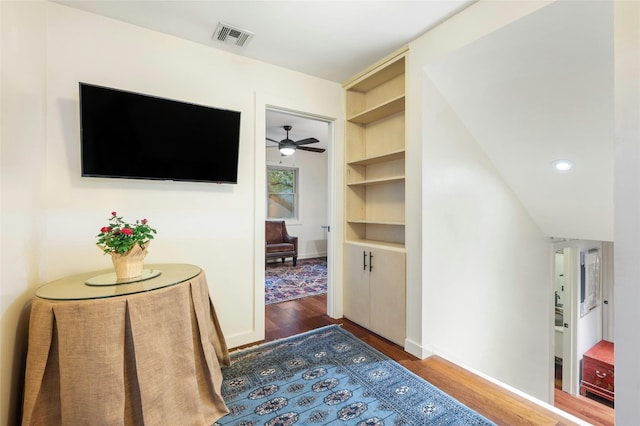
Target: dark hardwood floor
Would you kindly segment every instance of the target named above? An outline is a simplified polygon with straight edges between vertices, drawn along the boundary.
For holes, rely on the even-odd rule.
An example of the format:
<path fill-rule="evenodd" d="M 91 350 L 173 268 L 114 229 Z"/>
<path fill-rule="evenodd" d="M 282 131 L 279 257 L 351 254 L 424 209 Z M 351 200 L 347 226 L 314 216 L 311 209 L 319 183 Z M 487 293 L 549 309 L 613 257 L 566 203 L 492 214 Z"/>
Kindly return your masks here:
<path fill-rule="evenodd" d="M 326 315 L 326 295 L 322 295 L 266 306 L 265 333 L 265 342 L 291 336 L 306 331 L 332 324 L 341 324 L 345 329 L 458 400 L 499 425 L 569 425 L 576 424 L 553 412 L 539 406 L 441 358 L 436 356 L 421 360 L 407 353 L 400 347 L 346 319 L 334 320 Z M 612 408 L 584 397 L 573 397 L 556 388 L 555 399 L 556 407 L 594 425 L 614 425 L 614 413 Z"/>

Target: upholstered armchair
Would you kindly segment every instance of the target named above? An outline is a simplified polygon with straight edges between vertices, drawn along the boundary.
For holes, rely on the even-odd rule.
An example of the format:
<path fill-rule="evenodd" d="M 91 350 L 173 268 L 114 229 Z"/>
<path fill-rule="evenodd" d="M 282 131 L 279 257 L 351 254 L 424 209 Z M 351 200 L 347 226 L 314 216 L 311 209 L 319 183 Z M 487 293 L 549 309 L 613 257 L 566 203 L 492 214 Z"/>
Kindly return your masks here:
<path fill-rule="evenodd" d="M 265 221 L 265 248 L 266 260 L 277 258 L 281 258 L 283 263 L 285 262 L 285 258 L 292 257 L 293 261 L 293 266 L 296 266 L 298 253 L 298 237 L 289 235 L 284 221 Z"/>

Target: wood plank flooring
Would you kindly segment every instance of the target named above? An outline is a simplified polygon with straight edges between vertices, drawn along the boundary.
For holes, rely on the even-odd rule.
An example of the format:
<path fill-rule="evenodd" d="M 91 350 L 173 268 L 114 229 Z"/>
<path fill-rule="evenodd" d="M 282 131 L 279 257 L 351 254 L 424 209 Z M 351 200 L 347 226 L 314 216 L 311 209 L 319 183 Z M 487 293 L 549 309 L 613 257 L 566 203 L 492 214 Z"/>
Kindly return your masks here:
<path fill-rule="evenodd" d="M 363 341 L 380 351 L 466 405 L 499 425 L 569 425 L 576 424 L 553 412 L 539 406 L 437 356 L 421 360 L 407 353 L 400 347 L 346 319 L 334 320 L 326 315 L 326 294 L 266 306 L 265 331 L 265 342 L 288 337 L 306 331 L 332 324 L 340 324 L 347 330 Z M 555 400 L 556 407 L 594 425 L 614 425 L 614 409 L 584 397 L 573 397 L 556 389 Z"/>

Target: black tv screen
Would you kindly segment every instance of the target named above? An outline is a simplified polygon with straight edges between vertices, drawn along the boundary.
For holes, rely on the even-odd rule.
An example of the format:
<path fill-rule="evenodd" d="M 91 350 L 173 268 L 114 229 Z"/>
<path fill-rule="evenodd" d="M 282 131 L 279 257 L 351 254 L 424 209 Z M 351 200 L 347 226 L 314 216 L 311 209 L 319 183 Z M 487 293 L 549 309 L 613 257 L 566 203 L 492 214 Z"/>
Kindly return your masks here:
<path fill-rule="evenodd" d="M 80 108 L 82 176 L 139 179 L 229 183 L 237 183 L 237 174 L 239 147 L 240 112 L 198 105 L 88 84 L 80 82 Z"/>

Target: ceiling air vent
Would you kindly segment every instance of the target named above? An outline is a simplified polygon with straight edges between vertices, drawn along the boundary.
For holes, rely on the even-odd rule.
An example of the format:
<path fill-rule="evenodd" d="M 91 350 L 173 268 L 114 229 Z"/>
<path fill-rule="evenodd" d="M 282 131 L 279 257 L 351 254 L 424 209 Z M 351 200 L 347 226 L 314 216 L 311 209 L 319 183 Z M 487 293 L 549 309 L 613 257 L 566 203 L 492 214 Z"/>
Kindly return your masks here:
<path fill-rule="evenodd" d="M 249 41 L 253 37 L 254 33 L 220 22 L 219 22 L 212 39 L 222 42 L 226 44 L 233 45 L 240 47 L 244 47 Z"/>

